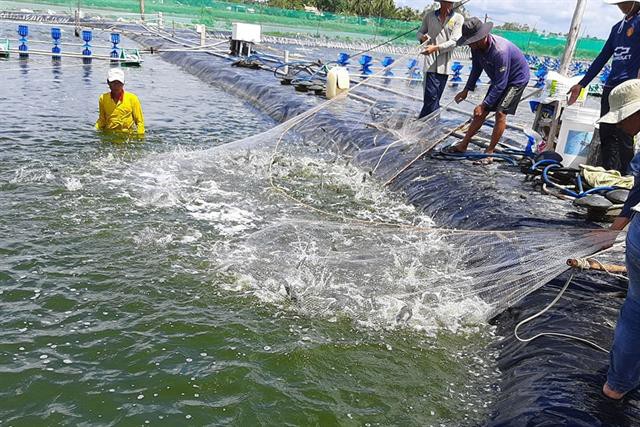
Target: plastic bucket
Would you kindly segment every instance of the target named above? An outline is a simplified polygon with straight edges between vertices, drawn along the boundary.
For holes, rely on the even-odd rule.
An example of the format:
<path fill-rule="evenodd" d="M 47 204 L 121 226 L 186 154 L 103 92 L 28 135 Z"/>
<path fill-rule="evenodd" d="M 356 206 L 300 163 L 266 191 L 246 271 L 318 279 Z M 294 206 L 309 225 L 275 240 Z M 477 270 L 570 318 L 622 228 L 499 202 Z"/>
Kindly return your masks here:
<path fill-rule="evenodd" d="M 556 146 L 556 152 L 560 154 L 563 158 L 562 166 L 578 169 L 580 164 L 586 164 L 589 153 L 589 147 L 592 141 L 595 129 L 595 122 L 600 118 L 600 113 L 598 110 L 583 108 L 570 108 L 565 109 L 562 118 L 562 124 Z"/>

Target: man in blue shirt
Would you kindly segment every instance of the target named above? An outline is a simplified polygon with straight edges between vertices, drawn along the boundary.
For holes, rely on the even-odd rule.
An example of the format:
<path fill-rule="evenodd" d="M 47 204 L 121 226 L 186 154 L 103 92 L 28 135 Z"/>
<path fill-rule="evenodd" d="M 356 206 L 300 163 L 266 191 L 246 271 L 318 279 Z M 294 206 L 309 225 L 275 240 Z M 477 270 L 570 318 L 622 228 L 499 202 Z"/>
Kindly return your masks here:
<path fill-rule="evenodd" d="M 606 383 L 603 388 L 603 393 L 610 398 L 618 400 L 630 391 L 640 386 L 640 214 L 640 171 L 638 167 L 640 160 L 640 154 L 633 158 L 632 167 L 634 169 L 635 183 L 621 213 L 612 226 L 612 230 L 622 230 L 630 223 L 626 244 L 626 259 L 629 281 L 627 296 L 621 310 L 615 331 L 613 345 L 610 354 L 610 364 Z M 631 137 L 640 133 L 640 80 L 632 79 L 617 86 L 611 93 L 610 98 L 611 111 L 600 119 L 599 123 L 617 126 L 620 131 Z"/>
<path fill-rule="evenodd" d="M 624 19 L 613 27 L 604 48 L 592 64 L 582 80 L 570 89 L 569 105 L 573 104 L 577 99 L 581 90 L 586 87 L 600 72 L 608 61 L 612 58 L 611 72 L 605 84 L 601 101 L 601 116 L 607 114 L 609 110 L 608 96 L 614 88 L 625 81 L 638 78 L 640 67 L 640 0 L 627 1 L 623 0 L 604 0 L 610 4 L 616 4 L 625 15 Z M 633 137 L 622 132 L 614 125 L 603 123 L 600 127 L 600 134 L 602 157 L 602 166 L 606 169 L 620 171 L 623 175 L 628 173 L 629 164 L 634 155 L 633 144 Z"/>
<path fill-rule="evenodd" d="M 455 100 L 458 104 L 466 99 L 469 91 L 474 91 L 477 82 L 483 70 L 492 81 L 486 96 L 481 104 L 475 107 L 473 120 L 464 138 L 458 145 L 451 147 L 450 151 L 462 153 L 466 151 L 471 140 L 482 126 L 490 112 L 496 112 L 495 124 L 490 144 L 486 151 L 487 155 L 493 153 L 506 128 L 506 116 L 515 114 L 525 89 L 529 83 L 530 75 L 529 67 L 523 53 L 511 42 L 501 37 L 490 34 L 493 27 L 493 23 L 484 23 L 477 18 L 471 18 L 464 23 L 462 31 L 462 38 L 458 41 L 458 45 L 469 45 L 472 52 L 472 68 L 470 76 L 464 90 L 455 96 Z M 492 158 L 488 158 L 484 163 L 490 163 Z"/>

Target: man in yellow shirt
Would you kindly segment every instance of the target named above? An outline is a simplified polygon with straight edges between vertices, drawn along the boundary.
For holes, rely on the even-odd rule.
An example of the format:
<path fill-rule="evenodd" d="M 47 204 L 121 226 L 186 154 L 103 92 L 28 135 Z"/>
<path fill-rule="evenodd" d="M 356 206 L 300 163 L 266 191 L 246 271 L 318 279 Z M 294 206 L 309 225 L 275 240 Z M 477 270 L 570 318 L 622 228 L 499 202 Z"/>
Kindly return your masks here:
<path fill-rule="evenodd" d="M 107 82 L 111 91 L 101 95 L 99 99 L 99 117 L 95 125 L 96 129 L 111 132 L 119 132 L 131 134 L 144 135 L 145 131 L 144 124 L 144 118 L 140 102 L 137 96 L 132 93 L 123 91 L 125 82 L 124 73 L 121 68 L 112 68 L 109 70 Z"/>

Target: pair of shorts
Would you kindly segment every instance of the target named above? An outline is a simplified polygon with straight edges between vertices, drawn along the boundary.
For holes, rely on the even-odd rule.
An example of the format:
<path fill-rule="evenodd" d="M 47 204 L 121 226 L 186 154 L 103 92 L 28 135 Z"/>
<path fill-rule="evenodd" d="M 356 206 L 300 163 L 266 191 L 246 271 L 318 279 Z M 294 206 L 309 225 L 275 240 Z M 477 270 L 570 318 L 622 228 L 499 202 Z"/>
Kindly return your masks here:
<path fill-rule="evenodd" d="M 523 96 L 525 90 L 527 86 L 509 86 L 505 91 L 503 95 L 495 106 L 489 107 L 487 111 L 496 112 L 500 112 L 504 113 L 508 115 L 514 115 Z"/>

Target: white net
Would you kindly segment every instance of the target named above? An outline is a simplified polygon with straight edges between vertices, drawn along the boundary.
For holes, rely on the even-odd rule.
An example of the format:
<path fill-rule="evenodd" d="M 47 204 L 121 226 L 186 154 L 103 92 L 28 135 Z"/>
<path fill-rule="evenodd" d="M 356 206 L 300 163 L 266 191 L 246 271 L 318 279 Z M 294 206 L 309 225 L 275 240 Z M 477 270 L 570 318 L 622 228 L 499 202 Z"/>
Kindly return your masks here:
<path fill-rule="evenodd" d="M 440 227 L 385 189 L 385 183 L 393 182 L 434 147 L 450 141 L 455 131 L 462 131 L 467 119 L 445 120 L 437 113 L 418 121 L 421 87 L 400 79 L 385 79 L 386 68 L 357 84 L 348 95 L 320 103 L 264 133 L 217 148 L 196 161 L 216 161 L 200 173 L 216 177 L 216 194 L 228 194 L 226 213 L 208 213 L 208 207 L 218 208 L 221 202 L 202 200 L 200 205 L 190 208 L 198 218 L 240 216 L 237 236 L 233 228 L 224 230 L 234 237 L 212 249 L 212 256 L 223 266 L 220 271 L 234 278 L 228 286 L 268 301 L 288 302 L 307 314 L 334 317 L 344 315 L 359 322 L 381 326 L 404 324 L 423 329 L 445 325 L 451 329 L 485 320 L 507 308 L 566 270 L 566 259 L 592 255 L 613 242 L 616 234 L 601 230 L 563 229 L 525 229 L 518 231 L 452 230 Z M 398 62 L 418 56 L 419 48 Z M 246 173 L 243 183 L 233 179 L 240 173 Z M 267 211 L 278 220 L 265 220 Z"/>

